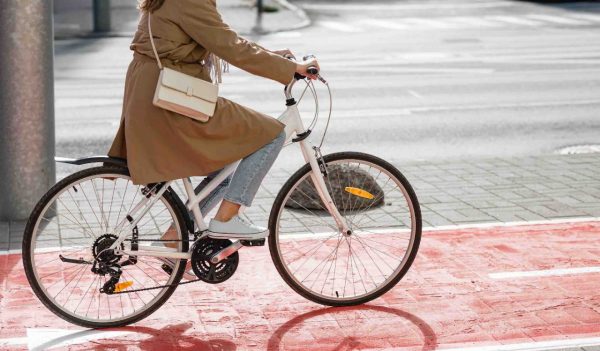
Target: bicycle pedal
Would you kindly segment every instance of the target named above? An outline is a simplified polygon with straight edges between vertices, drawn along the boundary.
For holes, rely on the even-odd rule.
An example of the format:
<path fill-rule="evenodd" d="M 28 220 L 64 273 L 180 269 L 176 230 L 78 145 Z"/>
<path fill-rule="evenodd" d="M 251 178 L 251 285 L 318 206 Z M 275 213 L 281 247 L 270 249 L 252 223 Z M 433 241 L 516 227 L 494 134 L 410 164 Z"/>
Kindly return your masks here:
<path fill-rule="evenodd" d="M 244 246 L 252 247 L 253 246 L 264 246 L 266 241 L 265 238 L 261 238 L 263 239 L 247 240 L 240 240 L 240 243 Z"/>
<path fill-rule="evenodd" d="M 163 263 L 161 266 L 161 267 L 167 274 L 171 275 L 173 271 L 172 267 L 168 265 Z"/>

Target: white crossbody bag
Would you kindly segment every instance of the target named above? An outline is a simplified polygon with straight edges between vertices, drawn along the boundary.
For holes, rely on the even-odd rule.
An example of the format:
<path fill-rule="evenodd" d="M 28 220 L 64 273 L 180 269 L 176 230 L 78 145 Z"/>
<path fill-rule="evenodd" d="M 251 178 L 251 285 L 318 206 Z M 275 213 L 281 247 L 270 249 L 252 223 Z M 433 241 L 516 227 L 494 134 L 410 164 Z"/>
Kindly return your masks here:
<path fill-rule="evenodd" d="M 207 122 L 214 113 L 217 101 L 218 93 L 218 85 L 177 71 L 163 66 L 159 58 L 153 38 L 150 21 L 151 17 L 148 12 L 148 28 L 152 47 L 160 72 L 153 100 L 153 104 L 158 107 L 183 115 L 202 122 Z M 220 60 L 216 60 L 218 67 L 214 68 L 220 70 Z"/>

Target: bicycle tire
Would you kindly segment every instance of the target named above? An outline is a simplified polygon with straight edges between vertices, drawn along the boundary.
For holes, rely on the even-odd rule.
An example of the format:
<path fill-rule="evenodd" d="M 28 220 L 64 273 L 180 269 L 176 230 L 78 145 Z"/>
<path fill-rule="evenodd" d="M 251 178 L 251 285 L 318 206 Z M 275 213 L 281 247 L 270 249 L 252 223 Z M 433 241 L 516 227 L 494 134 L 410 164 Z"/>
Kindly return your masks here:
<path fill-rule="evenodd" d="M 420 243 L 422 226 L 420 209 L 417 197 L 411 185 L 398 169 L 386 161 L 373 155 L 357 152 L 340 152 L 323 156 L 323 160 L 328 164 L 335 161 L 353 160 L 364 161 L 374 164 L 386 170 L 396 178 L 403 186 L 414 209 L 415 224 L 414 239 L 412 247 L 403 266 L 389 282 L 374 292 L 360 298 L 342 300 L 335 298 L 327 298 L 314 293 L 297 282 L 287 269 L 280 253 L 278 234 L 278 223 L 284 201 L 291 196 L 290 192 L 312 169 L 309 164 L 306 164 L 293 174 L 282 187 L 275 200 L 269 218 L 269 225 L 270 235 L 268 239 L 271 257 L 277 270 L 285 282 L 296 292 L 307 299 L 320 304 L 330 306 L 350 306 L 362 304 L 377 298 L 384 294 L 395 286 L 405 275 L 416 258 Z"/>

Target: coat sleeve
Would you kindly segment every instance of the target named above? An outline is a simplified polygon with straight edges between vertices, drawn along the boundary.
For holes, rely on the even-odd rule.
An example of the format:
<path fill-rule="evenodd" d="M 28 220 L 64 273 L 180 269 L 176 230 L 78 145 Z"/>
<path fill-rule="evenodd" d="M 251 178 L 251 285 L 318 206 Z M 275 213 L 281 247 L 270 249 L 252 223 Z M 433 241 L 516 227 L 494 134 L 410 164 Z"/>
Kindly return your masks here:
<path fill-rule="evenodd" d="M 258 45 L 240 36 L 223 21 L 214 1 L 208 0 L 177 0 L 181 17 L 180 27 L 194 40 L 210 51 L 229 63 L 250 73 L 277 81 L 286 85 L 292 81 L 296 67 L 295 63 L 278 55 L 265 50 Z"/>

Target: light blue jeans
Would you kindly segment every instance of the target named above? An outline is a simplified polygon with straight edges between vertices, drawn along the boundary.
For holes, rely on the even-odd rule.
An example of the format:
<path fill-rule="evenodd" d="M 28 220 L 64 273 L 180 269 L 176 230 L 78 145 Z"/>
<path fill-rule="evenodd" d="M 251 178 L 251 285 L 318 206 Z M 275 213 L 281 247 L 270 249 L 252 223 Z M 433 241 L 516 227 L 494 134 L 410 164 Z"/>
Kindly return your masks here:
<path fill-rule="evenodd" d="M 223 181 L 205 198 L 199 203 L 200 209 L 204 216 L 213 209 L 222 199 L 248 207 L 250 206 L 264 178 L 276 159 L 282 148 L 286 138 L 286 134 L 283 130 L 278 136 L 258 150 L 242 159 L 235 172 Z M 195 193 L 198 194 L 222 169 L 209 173 L 195 189 Z M 190 216 L 193 216 L 190 211 Z"/>

